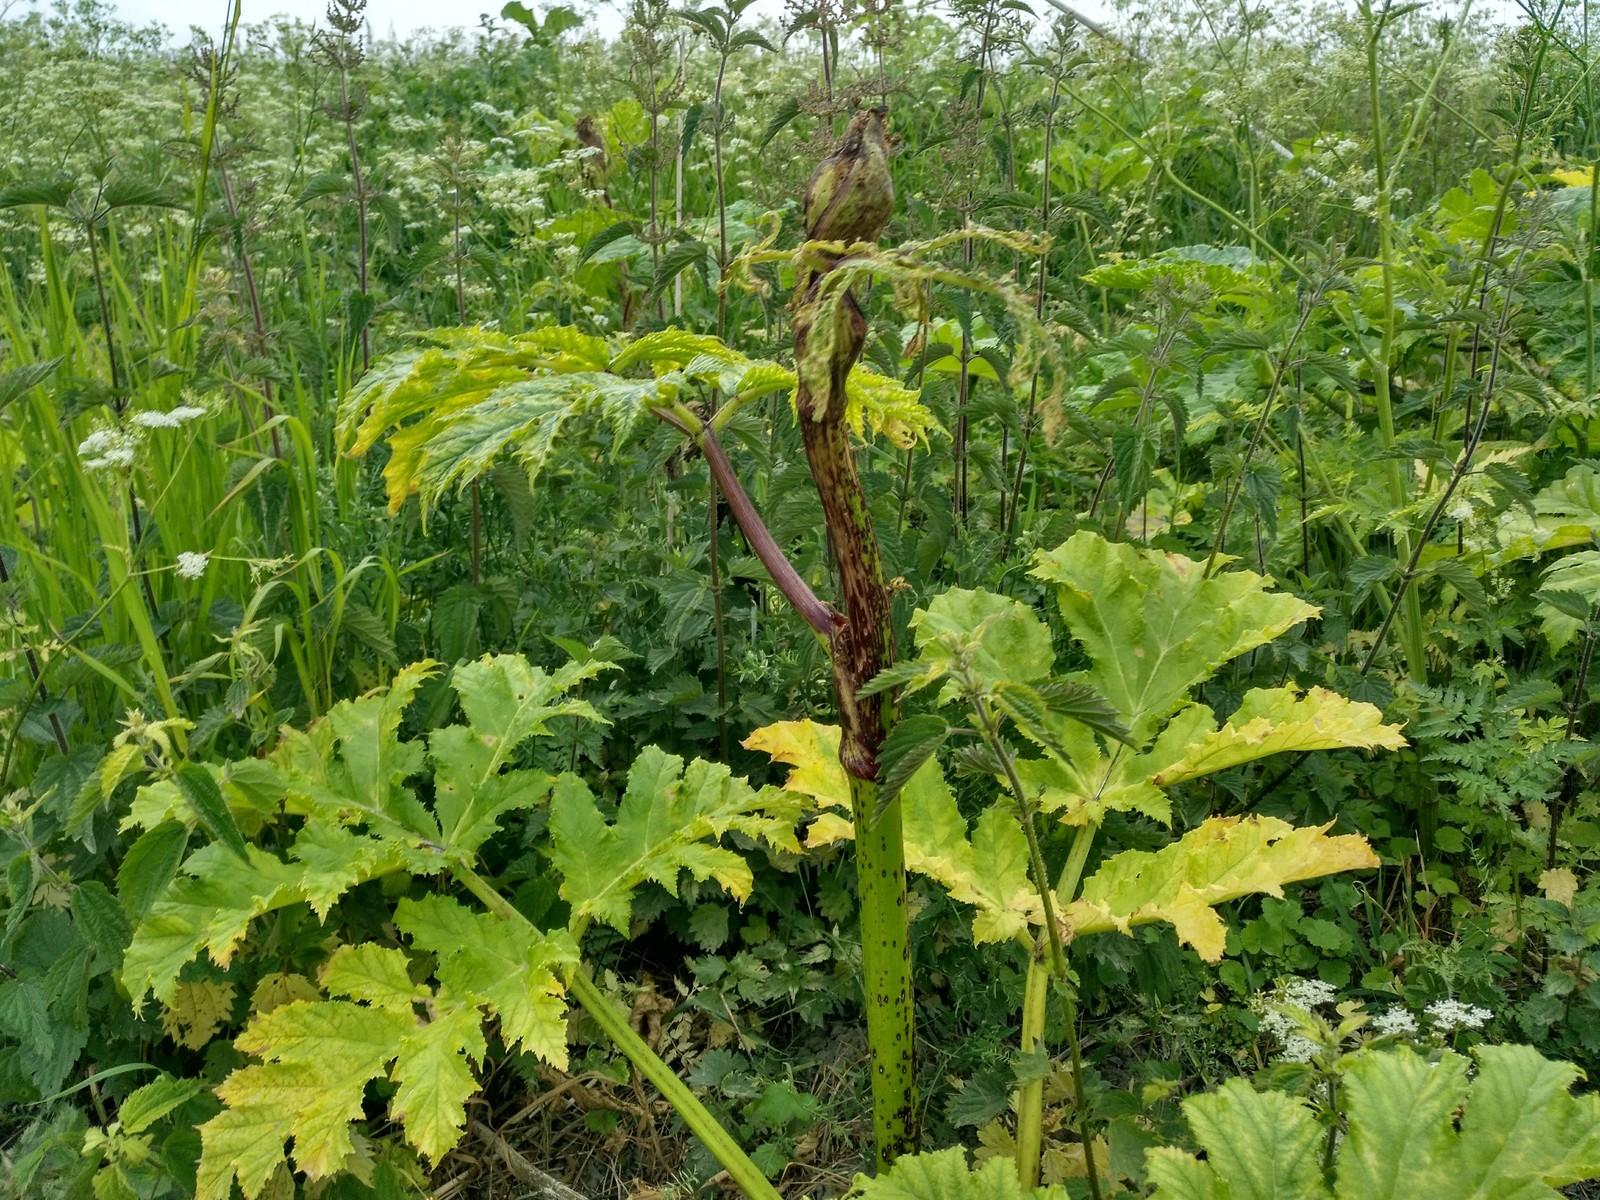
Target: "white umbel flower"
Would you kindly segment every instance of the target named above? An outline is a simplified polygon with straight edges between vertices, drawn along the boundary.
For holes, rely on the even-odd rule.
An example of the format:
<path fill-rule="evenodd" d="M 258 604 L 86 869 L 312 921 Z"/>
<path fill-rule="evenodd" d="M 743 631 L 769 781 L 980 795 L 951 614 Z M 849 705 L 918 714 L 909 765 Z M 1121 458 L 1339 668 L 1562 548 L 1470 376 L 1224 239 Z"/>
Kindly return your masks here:
<path fill-rule="evenodd" d="M 162 428 L 177 428 L 189 421 L 206 415 L 206 409 L 191 405 L 180 405 L 169 411 L 145 411 L 134 414 L 131 419 L 132 423 L 145 429 Z"/>
<path fill-rule="evenodd" d="M 1454 999 L 1448 999 L 1433 1002 L 1426 1007 L 1425 1011 L 1437 1031 L 1443 1033 L 1450 1033 L 1460 1029 L 1476 1030 L 1482 1028 L 1493 1016 L 1491 1011 L 1475 1006 L 1464 1004 Z"/>
<path fill-rule="evenodd" d="M 1412 1013 L 1400 1006 L 1393 1006 L 1376 1016 L 1372 1023 L 1373 1030 L 1380 1036 L 1415 1033 L 1418 1029 L 1418 1022 Z"/>
<path fill-rule="evenodd" d="M 190 579 L 197 579 L 203 576 L 207 568 L 210 557 L 210 552 L 180 552 L 177 558 L 176 571 L 181 578 Z"/>
<path fill-rule="evenodd" d="M 132 466 L 136 459 L 138 446 L 138 438 L 119 429 L 111 428 L 101 428 L 94 431 L 79 444 L 78 453 L 85 468 L 89 470 L 121 470 Z"/>

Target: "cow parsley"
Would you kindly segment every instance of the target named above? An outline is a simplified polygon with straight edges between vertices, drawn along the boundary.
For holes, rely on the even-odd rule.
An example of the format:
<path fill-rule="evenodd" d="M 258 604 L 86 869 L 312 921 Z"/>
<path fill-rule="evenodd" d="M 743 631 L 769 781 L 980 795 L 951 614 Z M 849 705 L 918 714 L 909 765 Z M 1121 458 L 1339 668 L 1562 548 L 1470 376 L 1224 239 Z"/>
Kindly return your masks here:
<path fill-rule="evenodd" d="M 1433 1002 L 1426 1007 L 1425 1011 L 1437 1031 L 1441 1033 L 1450 1033 L 1460 1029 L 1476 1030 L 1481 1028 L 1494 1016 L 1491 1011 L 1475 1006 L 1464 1004 L 1454 999 L 1446 999 Z"/>

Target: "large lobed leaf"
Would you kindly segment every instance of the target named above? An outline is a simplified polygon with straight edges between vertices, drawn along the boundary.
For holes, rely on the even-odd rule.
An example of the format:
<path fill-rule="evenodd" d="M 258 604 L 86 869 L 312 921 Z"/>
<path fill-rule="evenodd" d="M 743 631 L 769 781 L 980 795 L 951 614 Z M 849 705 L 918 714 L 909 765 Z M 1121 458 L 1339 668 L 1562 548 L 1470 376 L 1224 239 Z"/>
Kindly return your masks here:
<path fill-rule="evenodd" d="M 435 730 L 426 741 L 400 739 L 401 718 L 415 692 L 434 670 L 431 662 L 404 668 L 390 687 L 339 704 L 306 731 L 287 730 L 268 761 L 243 774 L 251 782 L 248 796 L 223 787 L 223 795 L 246 807 L 266 805 L 303 818 L 282 859 L 251 845 L 242 861 L 219 842 L 201 847 L 155 894 L 124 955 L 122 982 L 136 998 L 150 992 L 170 1003 L 180 970 L 203 950 L 225 967 L 256 917 L 304 901 L 322 919 L 351 887 L 396 870 L 436 875 L 453 859 L 469 861 L 506 812 L 543 803 L 552 779 L 542 772 L 512 767 L 513 755 L 531 737 L 543 735 L 552 716 L 570 715 L 601 719 L 588 703 L 566 696 L 574 686 L 611 666 L 604 662 L 571 663 L 550 675 L 519 656 L 498 656 L 458 667 L 451 678 L 470 723 Z M 152 784 L 142 819 L 159 823 L 180 812 L 177 789 Z M 431 765 L 434 771 L 434 804 L 430 810 L 410 784 Z M 150 883 L 144 871 L 118 882 L 129 898 Z M 242 763 L 222 770 L 224 780 Z M 172 868 L 156 861 L 149 870 Z"/>
<path fill-rule="evenodd" d="M 946 1150 L 902 1156 L 885 1172 L 875 1177 L 857 1176 L 847 1200 L 1066 1200 L 1070 1193 L 1061 1185 L 1025 1189 L 1020 1185 L 1014 1161 L 997 1155 L 975 1170 L 968 1167 L 966 1150 L 957 1147 Z"/>
<path fill-rule="evenodd" d="M 226 1200 L 232 1180 L 253 1200 L 286 1162 L 285 1143 L 292 1141 L 295 1166 L 314 1180 L 345 1169 L 357 1152 L 351 1124 L 363 1118 L 366 1084 L 386 1078 L 395 1085 L 392 1107 L 412 1144 L 435 1163 L 455 1145 L 466 1122 L 465 1102 L 479 1087 L 473 1068 L 485 1053 L 484 1016 L 496 1017 L 509 1047 L 521 1046 L 562 1069 L 566 1064 L 564 989 L 556 973 L 577 962 L 576 947 L 563 931 L 540 939 L 518 936 L 506 921 L 467 909 L 448 897 L 431 896 L 419 901 L 402 900 L 395 921 L 417 949 L 435 955 L 438 992 L 412 980 L 413 966 L 404 951 L 371 945 L 339 947 L 322 970 L 321 983 L 332 999 L 296 1000 L 257 1014 L 234 1044 L 262 1061 L 234 1070 L 217 1089 L 225 1110 L 201 1126 L 202 1152 L 197 1193 L 200 1200 Z"/>
<path fill-rule="evenodd" d="M 1558 1200 L 1558 1187 L 1600 1176 L 1600 1096 L 1571 1094 L 1578 1069 L 1544 1059 L 1528 1045 L 1479 1046 L 1477 1075 L 1468 1082 L 1467 1059 L 1447 1050 L 1436 1063 L 1407 1048 L 1362 1053 L 1349 1065 L 1343 1088 L 1348 1125 L 1331 1186 L 1321 1173 L 1318 1156 L 1326 1134 L 1305 1102 L 1279 1093 L 1257 1093 L 1245 1080 L 1230 1080 L 1216 1093 L 1184 1101 L 1183 1110 L 1205 1155 L 1204 1160 L 1172 1147 L 1147 1151 L 1147 1172 L 1158 1196 L 1179 1200 L 1421 1200 Z"/>
<path fill-rule="evenodd" d="M 670 328 L 649 333 L 617 346 L 569 327 L 552 327 L 514 336 L 481 329 L 439 329 L 421 336 L 433 345 L 380 360 L 341 401 L 338 423 L 339 443 L 350 454 L 361 455 L 386 436 L 391 454 L 383 470 L 392 512 L 414 493 L 428 510 L 453 486 L 481 478 L 502 455 L 516 459 L 532 481 L 544 470 L 568 421 L 597 414 L 610 430 L 614 452 L 623 447 L 647 412 L 673 404 L 685 384 L 708 384 L 740 402 L 796 386 L 792 370 L 749 358 L 714 337 Z M 888 378 L 857 369 L 850 382 L 849 422 L 859 437 L 869 426 L 903 448 L 924 440 L 938 424 L 913 391 Z"/>
<path fill-rule="evenodd" d="M 1145 751 L 1134 753 L 1122 746 L 1108 749 L 1083 730 L 1064 724 L 1059 730 L 1058 752 L 1041 759 L 1019 760 L 1017 770 L 1024 783 L 1037 787 L 1041 808 L 1069 824 L 1099 824 L 1109 811 L 1137 811 L 1164 824 L 1170 822 L 1170 803 L 1164 788 L 1279 753 L 1345 748 L 1397 749 L 1406 745 L 1399 726 L 1383 724 L 1381 710 L 1315 686 L 1302 695 L 1295 687 L 1250 690 L 1229 720 L 1219 727 L 1210 708 L 1199 703 L 1182 705 Z"/>
<path fill-rule="evenodd" d="M 1232 659 L 1270 641 L 1320 611 L 1291 595 L 1266 591 L 1269 579 L 1247 571 L 1224 571 L 1206 577 L 1204 565 L 1180 555 L 1140 549 L 1081 531 L 1055 550 L 1038 554 L 1032 575 L 1058 585 L 1057 598 L 1068 629 L 1083 646 L 1093 664 L 1080 678 L 1112 702 L 1142 744 L 1186 699 L 1191 689 Z"/>
<path fill-rule="evenodd" d="M 1217 961 L 1223 953 L 1227 928 L 1214 906 L 1248 894 L 1263 893 L 1280 897 L 1283 885 L 1348 870 L 1377 867 L 1380 861 L 1360 835 L 1327 835 L 1328 826 L 1297 828 L 1273 817 L 1213 817 L 1160 851 L 1125 851 L 1107 860 L 1083 885 L 1082 895 L 1064 908 L 1061 919 L 1072 937 L 1113 930 L 1128 931 L 1132 926 L 1158 921 L 1173 924 L 1181 941 L 1192 946 L 1206 961 Z"/>
<path fill-rule="evenodd" d="M 724 766 L 697 759 L 686 768 L 682 759 L 649 745 L 635 759 L 614 822 L 607 822 L 587 785 L 575 775 L 564 775 L 556 782 L 551 804 L 550 831 L 554 847 L 553 860 L 564 876 L 560 895 L 571 904 L 573 927 L 579 929 L 593 918 L 627 933 L 635 890 L 645 882 L 656 882 L 675 895 L 680 871 L 687 870 L 698 880 L 714 878 L 741 902 L 752 889 L 752 873 L 742 854 L 716 844 L 727 833 L 736 832 L 783 850 L 799 851 L 793 828 L 804 810 L 799 797 L 776 788 L 754 789 Z"/>
<path fill-rule="evenodd" d="M 1355 835 L 1328 836 L 1327 828 L 1297 828 L 1270 817 L 1213 818 L 1158 852 L 1128 851 L 1109 858 L 1084 884 L 1080 898 L 1061 897 L 1061 916 L 1070 936 L 1084 936 L 1159 921 L 1173 924 L 1182 940 L 1212 962 L 1222 954 L 1227 929 L 1214 906 L 1250 893 L 1281 895 L 1284 884 L 1349 870 L 1379 865 L 1365 838 Z M 1042 921 L 1042 905 L 1029 877 L 1026 841 L 1010 803 L 983 809 L 970 829 L 935 761 L 928 761 L 911 778 L 901 794 L 906 868 L 941 883 L 955 900 L 974 906 L 973 935 L 977 943 L 1015 938 Z M 793 766 L 785 787 L 812 798 L 822 810 L 806 834 L 808 847 L 853 837 L 853 825 L 837 813 L 848 806 L 849 783 L 837 760 L 838 729 L 809 721 L 775 723 L 753 733 L 743 744 Z"/>

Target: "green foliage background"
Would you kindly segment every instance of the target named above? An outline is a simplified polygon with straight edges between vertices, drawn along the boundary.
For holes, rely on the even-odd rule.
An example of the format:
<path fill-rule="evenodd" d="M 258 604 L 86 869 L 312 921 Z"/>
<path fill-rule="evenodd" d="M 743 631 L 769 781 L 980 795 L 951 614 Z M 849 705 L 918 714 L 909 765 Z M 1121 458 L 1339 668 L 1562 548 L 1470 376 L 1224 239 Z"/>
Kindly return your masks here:
<path fill-rule="evenodd" d="M 766 805 L 787 773 L 741 743 L 758 728 L 832 713 L 826 656 L 726 519 L 709 526 L 705 462 L 603 388 L 606 422 L 568 421 L 550 452 L 439 462 L 429 509 L 385 484 L 397 447 L 372 435 L 354 459 L 339 402 L 379 395 L 456 346 L 534 335 L 627 381 L 624 334 L 719 334 L 741 363 L 687 361 L 684 401 L 706 412 L 758 362 L 779 371 L 720 428 L 735 467 L 778 542 L 821 595 L 831 590 L 821 513 L 787 405 L 788 302 L 802 186 L 857 104 L 886 102 L 897 143 L 889 247 L 984 227 L 999 234 L 939 243 L 932 260 L 991 281 L 987 292 L 907 273 L 864 294 L 874 392 L 858 451 L 907 649 L 939 597 L 979 588 L 1053 614 L 1050 556 L 1077 534 L 1259 572 L 1317 615 L 1221 664 L 1191 695 L 1225 724 L 1256 689 L 1323 688 L 1378 707 L 1410 744 L 1394 754 L 1306 748 L 1173 781 L 1149 808 L 1108 812 L 1097 854 L 1159 850 L 1211 819 L 1247 814 L 1366 836 L 1383 866 L 1228 904 L 1225 957 L 1209 965 L 1159 923 L 1072 946 L 1092 1114 L 1118 1187 L 1175 1189 L 1182 1149 L 1146 1180 L 1143 1149 L 1190 1138 L 1178 1102 L 1243 1073 L 1311 1103 L 1332 1074 L 1289 1061 L 1267 997 L 1289 976 L 1322 982 L 1368 1014 L 1411 1013 L 1417 1052 L 1451 1065 L 1478 1043 L 1525 1043 L 1591 1071 L 1600 1060 L 1600 812 L 1592 761 L 1600 519 L 1596 44 L 1587 4 L 1532 4 L 1511 29 L 1447 8 L 1150 4 L 1101 37 L 994 0 L 960 0 L 952 11 L 796 2 L 782 24 L 709 20 L 643 4 L 613 41 L 563 11 L 508 10 L 473 32 L 397 43 L 282 21 L 238 28 L 228 46 L 174 45 L 90 2 L 0 21 L 0 515 L 0 867 L 0 1196 L 190 1196 L 205 1123 L 283 1005 L 356 1005 L 327 965 L 396 949 L 444 869 L 416 840 L 371 849 L 367 869 L 318 889 L 248 878 L 194 905 L 244 914 L 151 969 L 149 930 L 189 849 L 282 873 L 319 809 L 283 801 L 282 761 L 317 762 L 372 688 L 404 693 L 377 724 L 433 772 L 395 828 L 476 853 L 477 870 L 539 928 L 580 933 L 599 983 L 788 1193 L 840 1192 L 860 1165 L 865 1080 L 850 856 L 786 841 L 743 807 L 727 850 L 696 844 L 656 876 L 625 877 L 640 751 Z M 501 1146 L 598 1194 L 705 1185 L 717 1167 L 592 1024 L 571 1017 L 540 1062 L 494 1000 L 455 1032 L 473 1102 L 465 1149 L 415 1136 L 404 1078 L 354 1089 L 353 1173 L 314 1191 L 267 1166 L 275 1195 L 408 1195 L 458 1178 L 488 1188 Z M 913 929 L 928 1143 L 1005 1152 L 1013 1087 L 1044 1082 L 1047 1184 L 1081 1195 L 1083 1153 L 1062 1060 L 1016 1053 L 1027 961 L 1016 945 L 973 946 L 970 909 L 931 877 L 916 883 Z M 504 785 L 432 836 L 405 821 L 441 811 L 440 761 L 470 764 L 474 671 L 511 654 L 566 698 L 492 766 L 560 784 L 546 807 Z M 1084 641 L 1071 613 L 1047 635 L 1062 671 L 1106 671 L 1119 646 L 1170 647 L 1172 629 Z M 991 809 L 998 789 L 942 746 L 962 822 Z M 388 976 L 400 996 L 482 993 L 446 953 L 429 979 Z M 606 869 L 586 879 L 564 846 L 604 844 Z M 1332 1101 L 1304 1118 L 1358 1129 L 1365 1117 Z M 1489 1013 L 1474 1028 L 1437 1017 L 1451 1000 Z M 1044 355 L 1018 314 L 1033 310 L 1051 334 Z M 1377 1034 L 1377 1021 L 1330 1036 L 1336 1049 Z M 1412 1070 L 1397 1058 L 1350 1078 Z"/>

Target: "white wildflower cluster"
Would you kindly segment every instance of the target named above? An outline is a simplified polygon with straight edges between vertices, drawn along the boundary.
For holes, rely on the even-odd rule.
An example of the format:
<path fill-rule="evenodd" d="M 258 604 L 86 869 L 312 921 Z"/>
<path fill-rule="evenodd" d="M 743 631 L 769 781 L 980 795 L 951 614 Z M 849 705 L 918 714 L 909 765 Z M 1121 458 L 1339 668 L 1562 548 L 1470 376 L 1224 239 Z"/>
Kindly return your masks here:
<path fill-rule="evenodd" d="M 177 557 L 176 566 L 176 572 L 182 579 L 197 579 L 203 576 L 209 563 L 210 552 L 180 552 Z"/>
<path fill-rule="evenodd" d="M 138 436 L 116 427 L 102 427 L 94 431 L 79 444 L 78 453 L 85 468 L 94 471 L 108 471 L 125 470 L 131 467 L 136 460 L 139 443 Z"/>
<path fill-rule="evenodd" d="M 479 193 L 481 200 L 487 207 L 510 215 L 533 219 L 543 216 L 545 208 L 544 194 L 546 183 L 543 172 L 533 169 L 519 168 L 489 174 L 482 182 Z"/>
<path fill-rule="evenodd" d="M 1429 1003 L 1425 1011 L 1436 1032 L 1448 1034 L 1462 1029 L 1473 1030 L 1481 1029 L 1494 1015 L 1491 1011 L 1475 1006 L 1464 1004 L 1454 999 L 1447 999 Z"/>
<path fill-rule="evenodd" d="M 1359 144 L 1350 138 L 1343 138 L 1334 147 L 1334 153 L 1343 157 L 1347 157 L 1356 153 L 1360 148 Z"/>
<path fill-rule="evenodd" d="M 1279 1061 L 1291 1063 L 1308 1063 L 1313 1059 L 1318 1048 L 1316 1044 L 1298 1033 L 1291 1033 L 1279 1039 L 1280 1045 Z"/>
<path fill-rule="evenodd" d="M 1294 1018 L 1282 1009 L 1290 1007 L 1312 1012 L 1319 1007 L 1333 1003 L 1337 995 L 1336 989 L 1324 981 L 1299 977 L 1290 977 L 1280 981 L 1273 991 L 1258 998 L 1258 1009 L 1262 1026 L 1280 1045 L 1280 1061 L 1299 1063 L 1309 1062 L 1318 1050 L 1317 1044 L 1304 1036 Z"/>
<path fill-rule="evenodd" d="M 1377 1036 L 1386 1036 L 1416 1033 L 1419 1027 L 1415 1016 L 1405 1008 L 1398 1006 L 1392 1006 L 1373 1018 L 1372 1029 Z"/>
<path fill-rule="evenodd" d="M 167 411 L 149 410 L 134 414 L 130 419 L 132 424 L 145 429 L 168 428 L 177 428 L 190 421 L 204 416 L 208 413 L 204 407 L 188 404 L 183 404 Z"/>
<path fill-rule="evenodd" d="M 502 110 L 482 100 L 471 103 L 470 111 L 479 116 L 489 120 L 501 123 L 510 123 L 516 120 L 516 114 L 509 110 Z"/>
<path fill-rule="evenodd" d="M 1370 214 L 1374 212 L 1377 204 L 1377 197 L 1373 195 L 1357 195 L 1352 200 L 1352 206 L 1357 213 Z"/>
<path fill-rule="evenodd" d="M 1334 1002 L 1337 992 L 1333 986 L 1321 980 L 1296 977 L 1291 977 L 1280 982 L 1276 994 L 1278 1002 L 1310 1010 Z"/>

